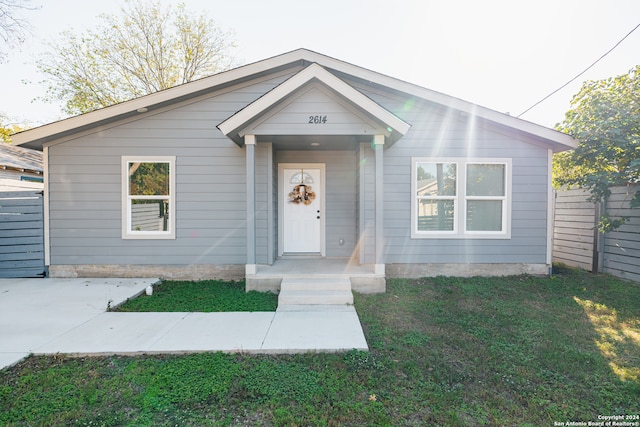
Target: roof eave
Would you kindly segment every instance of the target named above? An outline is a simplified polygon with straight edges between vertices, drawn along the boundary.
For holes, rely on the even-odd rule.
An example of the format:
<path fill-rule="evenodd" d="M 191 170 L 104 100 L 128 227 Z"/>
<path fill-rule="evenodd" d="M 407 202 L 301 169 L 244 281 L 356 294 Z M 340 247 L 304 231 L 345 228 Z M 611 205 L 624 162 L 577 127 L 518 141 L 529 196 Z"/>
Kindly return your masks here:
<path fill-rule="evenodd" d="M 177 101 L 196 96 L 216 88 L 239 81 L 272 69 L 295 64 L 304 60 L 301 50 L 297 50 L 282 55 L 243 66 L 158 92 L 83 114 L 20 132 L 12 135 L 12 144 L 41 150 L 44 143 L 64 136 L 147 112 Z"/>
<path fill-rule="evenodd" d="M 570 136 L 546 127 L 514 117 L 410 83 L 391 77 L 324 55 L 305 49 L 298 49 L 287 53 L 246 65 L 189 83 L 112 106 L 19 133 L 12 136 L 14 144 L 32 148 L 41 149 L 45 142 L 97 126 L 139 114 L 139 111 L 149 110 L 209 91 L 215 88 L 278 68 L 295 64 L 304 65 L 318 63 L 324 68 L 351 75 L 364 81 L 368 81 L 436 103 L 468 113 L 529 134 L 545 140 L 555 152 L 577 148 L 578 141 Z"/>

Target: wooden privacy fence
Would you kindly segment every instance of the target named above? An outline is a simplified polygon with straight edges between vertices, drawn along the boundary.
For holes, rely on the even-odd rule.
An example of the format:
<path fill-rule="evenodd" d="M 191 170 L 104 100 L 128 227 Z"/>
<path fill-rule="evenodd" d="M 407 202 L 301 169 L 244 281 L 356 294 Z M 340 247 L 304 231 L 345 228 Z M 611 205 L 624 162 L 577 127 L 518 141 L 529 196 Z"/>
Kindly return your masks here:
<path fill-rule="evenodd" d="M 555 206 L 554 235 L 554 241 L 553 251 L 554 261 L 592 271 L 595 265 L 597 269 L 597 257 L 594 264 L 594 246 L 597 242 L 598 232 L 594 228 L 596 224 L 596 220 L 599 216 L 596 210 L 596 204 L 587 200 L 589 193 L 581 189 L 572 189 L 570 190 L 561 190 L 556 193 Z"/>
<path fill-rule="evenodd" d="M 44 231 L 43 208 L 43 197 L 42 192 L 0 192 L 0 278 L 21 277 L 42 277 L 46 276 L 44 258 Z"/>
<path fill-rule="evenodd" d="M 630 201 L 640 185 L 635 185 L 611 187 L 611 195 L 605 203 L 595 203 L 587 201 L 589 193 L 581 189 L 559 190 L 556 194 L 554 232 L 554 261 L 596 272 L 603 272 L 640 282 L 640 208 L 630 208 Z M 597 227 L 600 215 L 606 213 L 612 217 L 628 217 L 628 221 L 616 230 L 604 234 L 598 233 Z"/>

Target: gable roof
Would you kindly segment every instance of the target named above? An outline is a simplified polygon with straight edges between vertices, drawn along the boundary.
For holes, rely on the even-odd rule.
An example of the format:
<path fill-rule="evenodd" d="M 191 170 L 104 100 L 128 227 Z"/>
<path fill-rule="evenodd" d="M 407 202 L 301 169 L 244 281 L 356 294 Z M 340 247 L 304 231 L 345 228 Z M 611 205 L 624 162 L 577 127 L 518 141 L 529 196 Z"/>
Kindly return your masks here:
<path fill-rule="evenodd" d="M 284 99 L 311 82 L 319 82 L 325 87 L 331 89 L 354 107 L 371 115 L 381 126 L 383 133 L 394 141 L 405 135 L 411 126 L 358 91 L 328 71 L 317 63 L 313 63 L 268 93 L 261 97 L 218 125 L 218 127 L 224 134 L 240 144 L 243 134 L 240 129 L 256 118 L 264 114 Z"/>
<path fill-rule="evenodd" d="M 298 66 L 307 67 L 312 64 L 317 64 L 329 74 L 333 72 L 343 73 L 359 79 L 377 84 L 491 121 L 545 140 L 555 152 L 577 147 L 577 141 L 570 136 L 546 127 L 483 107 L 419 86 L 409 83 L 305 49 L 300 49 L 168 89 L 108 107 L 21 132 L 12 136 L 14 144 L 41 150 L 45 143 L 76 133 L 131 117 L 175 103 L 202 95 L 212 91 L 289 67 Z M 264 103 L 255 101 L 248 112 L 238 114 L 223 122 L 221 130 L 231 132 L 231 128 L 240 121 L 247 118 L 251 111 L 264 109 Z M 393 119 L 381 110 L 376 116 L 379 120 L 395 122 L 398 118 Z M 328 79 L 331 78 L 317 68 L 311 68 L 311 72 Z M 266 104 L 277 101 L 278 92 L 274 95 L 269 95 Z M 348 98 L 354 103 L 360 96 L 352 93 Z M 330 86 L 340 84 L 334 81 Z M 400 129 L 391 126 L 395 131 Z"/>

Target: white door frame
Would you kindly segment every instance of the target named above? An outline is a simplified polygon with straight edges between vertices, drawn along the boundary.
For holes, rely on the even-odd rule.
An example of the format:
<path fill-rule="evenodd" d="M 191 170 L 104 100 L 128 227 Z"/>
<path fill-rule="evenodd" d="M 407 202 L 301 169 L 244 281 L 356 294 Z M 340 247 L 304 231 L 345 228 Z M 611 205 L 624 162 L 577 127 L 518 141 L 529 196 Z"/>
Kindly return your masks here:
<path fill-rule="evenodd" d="M 278 256 L 284 256 L 284 207 L 285 199 L 290 191 L 287 188 L 288 183 L 284 183 L 284 169 L 320 169 L 320 185 L 322 193 L 320 199 L 320 256 L 326 256 L 326 196 L 327 192 L 326 185 L 326 163 L 279 163 L 278 166 Z"/>

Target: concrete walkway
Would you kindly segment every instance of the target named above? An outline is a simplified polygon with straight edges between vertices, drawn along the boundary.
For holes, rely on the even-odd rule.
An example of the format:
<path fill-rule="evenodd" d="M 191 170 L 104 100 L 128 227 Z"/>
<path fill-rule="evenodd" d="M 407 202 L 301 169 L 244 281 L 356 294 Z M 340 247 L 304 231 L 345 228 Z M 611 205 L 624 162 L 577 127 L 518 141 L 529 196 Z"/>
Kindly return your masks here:
<path fill-rule="evenodd" d="M 193 313 L 126 313 L 106 312 L 107 307 L 115 306 L 143 292 L 148 285 L 157 282 L 157 279 L 49 279 L 0 279 L 0 369 L 14 364 L 31 354 L 114 354 L 179 353 L 213 351 L 259 353 L 331 352 L 368 348 L 357 314 L 353 306 L 287 306 L 272 312 Z"/>

